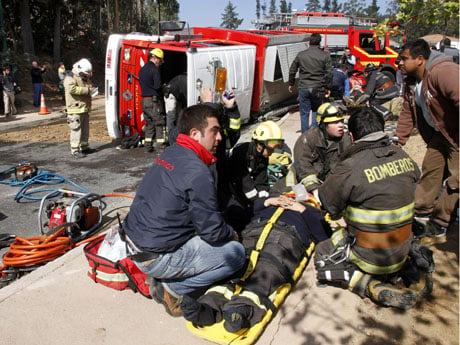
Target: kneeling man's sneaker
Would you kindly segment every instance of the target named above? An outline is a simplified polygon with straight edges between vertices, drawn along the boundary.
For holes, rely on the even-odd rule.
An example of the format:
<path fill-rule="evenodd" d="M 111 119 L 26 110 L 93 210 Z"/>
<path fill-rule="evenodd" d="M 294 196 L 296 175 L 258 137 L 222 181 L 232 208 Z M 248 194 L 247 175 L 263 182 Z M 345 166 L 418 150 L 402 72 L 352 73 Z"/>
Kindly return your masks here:
<path fill-rule="evenodd" d="M 158 303 L 162 304 L 168 314 L 174 317 L 178 317 L 182 316 L 182 310 L 180 305 L 182 301 L 182 296 L 176 297 L 172 295 L 165 289 L 160 281 L 154 279 L 150 286 L 150 293 L 153 299 Z"/>

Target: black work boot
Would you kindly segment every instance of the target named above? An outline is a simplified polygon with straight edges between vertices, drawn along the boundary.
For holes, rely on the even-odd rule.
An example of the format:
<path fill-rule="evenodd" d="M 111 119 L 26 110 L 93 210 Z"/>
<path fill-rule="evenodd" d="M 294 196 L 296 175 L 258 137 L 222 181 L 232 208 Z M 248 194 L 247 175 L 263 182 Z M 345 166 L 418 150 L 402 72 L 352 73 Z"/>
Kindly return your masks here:
<path fill-rule="evenodd" d="M 404 310 L 407 310 L 413 307 L 421 296 L 412 290 L 407 288 L 400 288 L 388 283 L 384 283 L 374 278 L 369 284 L 367 293 L 370 299 L 376 303 L 383 306 L 388 307 L 393 307 Z"/>
<path fill-rule="evenodd" d="M 146 153 L 150 153 L 154 152 L 154 148 L 150 142 L 148 145 L 147 143 L 144 147 L 144 152 Z"/>
<path fill-rule="evenodd" d="M 77 151 L 72 153 L 72 157 L 78 159 L 85 158 L 86 156 L 86 154 L 85 154 L 80 151 Z"/>
<path fill-rule="evenodd" d="M 447 227 L 442 226 L 438 223 L 431 219 L 427 222 L 426 227 L 426 232 L 424 236 L 420 238 L 420 243 L 424 245 L 438 244 L 445 243 L 447 240 L 446 234 L 447 230 Z"/>

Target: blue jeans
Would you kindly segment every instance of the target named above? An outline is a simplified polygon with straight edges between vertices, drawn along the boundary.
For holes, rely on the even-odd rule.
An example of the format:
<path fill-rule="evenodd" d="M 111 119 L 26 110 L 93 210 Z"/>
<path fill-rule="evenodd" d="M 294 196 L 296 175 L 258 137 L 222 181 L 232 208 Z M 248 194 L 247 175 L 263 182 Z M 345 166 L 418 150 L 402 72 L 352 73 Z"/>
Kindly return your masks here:
<path fill-rule="evenodd" d="M 211 245 L 204 241 L 199 236 L 195 236 L 174 252 L 161 255 L 146 267 L 143 263 L 135 262 L 141 271 L 156 279 L 161 280 L 166 287 L 178 296 L 190 293 L 201 287 L 205 287 L 230 276 L 242 268 L 245 262 L 245 253 L 244 248 L 240 242 L 233 241 L 217 245 Z"/>
<path fill-rule="evenodd" d="M 33 83 L 33 89 L 34 93 L 33 104 L 35 106 L 40 106 L 42 89 L 42 83 Z"/>
<path fill-rule="evenodd" d="M 316 112 L 319 106 L 322 102 L 322 97 L 318 97 L 317 93 L 314 88 L 300 88 L 299 91 L 300 115 L 301 119 L 301 132 L 303 133 L 310 128 L 316 127 L 317 125 L 316 116 Z M 312 116 L 311 125 L 309 124 L 310 120 L 310 109 L 312 112 Z"/>

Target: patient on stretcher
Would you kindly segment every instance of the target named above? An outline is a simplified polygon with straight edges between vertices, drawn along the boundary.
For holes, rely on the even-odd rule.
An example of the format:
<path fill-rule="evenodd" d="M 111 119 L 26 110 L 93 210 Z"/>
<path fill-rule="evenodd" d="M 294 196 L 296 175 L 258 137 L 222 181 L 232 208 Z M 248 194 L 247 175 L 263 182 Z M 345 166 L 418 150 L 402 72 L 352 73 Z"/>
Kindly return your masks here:
<path fill-rule="evenodd" d="M 292 276 L 297 267 L 307 254 L 306 250 L 313 242 L 317 243 L 329 237 L 331 230 L 320 211 L 313 207 L 296 201 L 291 198 L 282 196 L 259 200 L 254 206 L 255 216 L 242 232 L 242 242 L 245 249 L 249 268 L 243 276 L 229 281 L 224 284 L 212 287 L 202 296 L 196 300 L 186 295 L 181 305 L 184 317 L 197 326 L 207 326 L 224 320 L 224 327 L 229 332 L 236 332 L 244 328 L 249 328 L 261 320 L 270 308 L 274 313 L 276 309 L 273 303 L 277 290 L 282 287 L 290 289 L 294 283 Z M 274 222 L 266 239 L 256 261 L 255 268 L 253 267 L 255 260 L 250 258 L 253 251 L 256 247 L 260 247 L 259 239 L 267 226 L 270 222 Z M 236 289 L 238 293 L 234 294 Z"/>

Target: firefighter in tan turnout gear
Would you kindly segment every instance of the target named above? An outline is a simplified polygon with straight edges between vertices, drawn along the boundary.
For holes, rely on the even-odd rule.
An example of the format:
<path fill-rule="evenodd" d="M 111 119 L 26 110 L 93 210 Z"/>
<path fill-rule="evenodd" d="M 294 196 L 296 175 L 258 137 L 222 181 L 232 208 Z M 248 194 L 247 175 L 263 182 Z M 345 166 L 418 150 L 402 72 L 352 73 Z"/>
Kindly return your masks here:
<path fill-rule="evenodd" d="M 333 220 L 343 215 L 347 224 L 346 228 L 334 232 L 331 238 L 318 244 L 315 255 L 318 282 L 345 287 L 363 297 L 369 297 L 378 304 L 404 309 L 411 308 L 418 300 L 431 292 L 430 274 L 434 266 L 431 251 L 413 241 L 412 228 L 414 209 L 414 198 L 415 184 L 421 175 L 416 163 L 401 149 L 391 144 L 389 138 L 384 131 L 384 119 L 371 109 L 366 107 L 359 110 L 350 117 L 348 125 L 353 141 L 352 147 L 345 151 L 340 161 L 325 181 L 318 189 L 319 197 L 323 208 L 330 213 Z M 412 274 L 405 275 L 409 270 Z"/>
<path fill-rule="evenodd" d="M 89 137 L 89 112 L 91 109 L 91 95 L 95 89 L 92 85 L 90 80 L 92 73 L 92 65 L 87 59 L 83 58 L 73 65 L 72 72 L 65 77 L 64 81 L 67 122 L 70 128 L 70 143 L 72 156 L 76 158 L 84 158 L 88 153 L 92 153 L 94 150 L 90 149 L 88 141 Z"/>

